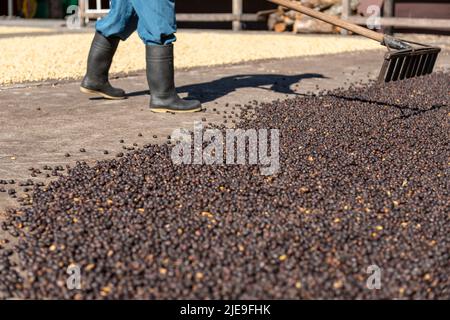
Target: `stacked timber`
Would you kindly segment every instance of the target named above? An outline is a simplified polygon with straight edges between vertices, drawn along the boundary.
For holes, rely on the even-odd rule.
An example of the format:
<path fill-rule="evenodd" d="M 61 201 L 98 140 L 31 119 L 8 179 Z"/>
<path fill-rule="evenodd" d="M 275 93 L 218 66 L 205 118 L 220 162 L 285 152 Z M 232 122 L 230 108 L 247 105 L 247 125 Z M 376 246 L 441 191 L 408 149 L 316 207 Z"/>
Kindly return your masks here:
<path fill-rule="evenodd" d="M 341 31 L 339 27 L 336 27 L 321 21 L 300 13 L 281 6 L 279 6 L 276 11 L 269 15 L 268 20 L 268 28 L 273 31 L 280 32 L 290 31 L 294 33 L 338 33 Z M 309 8 L 311 8 L 333 16 L 340 17 L 342 13 L 342 0 L 296 0 L 301 4 Z M 360 0 L 351 0 L 351 9 L 355 12 Z"/>

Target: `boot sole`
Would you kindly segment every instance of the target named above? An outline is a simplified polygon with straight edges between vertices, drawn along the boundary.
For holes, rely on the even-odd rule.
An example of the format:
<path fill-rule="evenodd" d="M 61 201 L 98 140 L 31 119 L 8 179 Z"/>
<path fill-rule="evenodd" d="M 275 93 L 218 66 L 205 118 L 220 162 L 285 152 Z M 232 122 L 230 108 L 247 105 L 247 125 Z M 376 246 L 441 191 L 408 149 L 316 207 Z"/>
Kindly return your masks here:
<path fill-rule="evenodd" d="M 175 110 L 167 108 L 150 108 L 151 111 L 155 113 L 191 113 L 198 112 L 202 110 L 202 107 L 199 107 L 194 109 L 188 110 Z"/>
<path fill-rule="evenodd" d="M 80 87 L 80 91 L 83 93 L 91 95 L 99 95 L 106 99 L 111 100 L 123 100 L 127 97 L 125 96 L 121 97 L 117 97 L 111 96 L 99 91 L 89 89 L 82 87 Z"/>

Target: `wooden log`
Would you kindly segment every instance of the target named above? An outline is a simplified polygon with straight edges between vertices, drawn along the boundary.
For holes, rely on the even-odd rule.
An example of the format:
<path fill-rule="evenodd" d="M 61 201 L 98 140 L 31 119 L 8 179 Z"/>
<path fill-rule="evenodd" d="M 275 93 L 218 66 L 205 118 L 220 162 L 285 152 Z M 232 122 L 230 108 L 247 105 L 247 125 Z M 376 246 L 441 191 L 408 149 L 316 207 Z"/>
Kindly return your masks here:
<path fill-rule="evenodd" d="M 314 8 L 320 10 L 324 10 L 334 5 L 342 4 L 340 3 L 343 1 L 339 0 L 305 0 L 301 1 L 301 4 L 310 8 Z"/>
<path fill-rule="evenodd" d="M 296 33 L 332 33 L 336 32 L 336 31 L 333 25 L 324 22 L 308 16 L 307 15 L 303 15 L 301 19 L 297 20 L 296 21 L 293 27 L 293 32 Z"/>
<path fill-rule="evenodd" d="M 274 25 L 274 31 L 279 33 L 283 32 L 287 30 L 287 26 L 286 23 L 282 22 L 279 22 Z"/>
<path fill-rule="evenodd" d="M 274 30 L 278 32 L 287 31 L 291 31 L 295 33 L 311 33 L 309 32 L 333 33 L 340 32 L 340 28 L 334 27 L 320 21 L 313 19 L 294 10 L 291 10 L 282 6 L 279 6 L 277 11 L 270 15 L 268 21 L 268 26 L 269 30 Z M 336 16 L 341 10 L 341 0 L 304 0 L 300 1 L 292 1 L 297 2 L 310 8 Z"/>

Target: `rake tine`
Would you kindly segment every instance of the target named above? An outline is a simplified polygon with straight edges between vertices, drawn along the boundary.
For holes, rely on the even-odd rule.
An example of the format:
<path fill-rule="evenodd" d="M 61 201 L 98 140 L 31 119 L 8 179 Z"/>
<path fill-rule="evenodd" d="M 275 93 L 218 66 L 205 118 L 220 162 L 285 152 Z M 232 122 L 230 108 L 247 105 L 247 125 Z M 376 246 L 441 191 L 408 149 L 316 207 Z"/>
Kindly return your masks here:
<path fill-rule="evenodd" d="M 401 70 L 403 65 L 403 63 L 405 58 L 403 57 L 398 57 L 400 58 L 396 58 L 396 61 L 394 71 L 392 77 L 392 81 L 397 81 Z"/>
<path fill-rule="evenodd" d="M 435 65 L 438 54 L 439 53 L 436 53 L 432 54 L 430 59 L 426 74 L 431 74 L 433 70 L 434 66 Z"/>
<path fill-rule="evenodd" d="M 421 76 L 425 73 L 424 72 L 428 58 L 429 55 L 427 54 L 423 54 L 421 60 L 419 67 L 417 71 L 417 75 L 420 76 Z"/>
<path fill-rule="evenodd" d="M 414 77 L 414 70 L 416 69 L 419 58 L 419 56 L 413 56 L 413 63 L 411 67 L 411 70 L 409 72 L 409 77 L 407 78 L 411 78 Z"/>
<path fill-rule="evenodd" d="M 378 79 L 378 83 L 380 83 L 385 82 L 385 78 L 386 72 L 388 66 L 387 66 L 388 64 L 386 60 L 383 63 L 383 64 L 380 71 Z"/>
<path fill-rule="evenodd" d="M 433 62 L 434 57 L 434 53 L 430 53 L 429 55 L 428 53 L 426 64 L 424 67 L 423 74 L 425 75 L 430 74 L 433 70 L 434 65 Z"/>
<path fill-rule="evenodd" d="M 409 69 L 407 73 L 406 78 L 411 78 L 413 77 L 413 73 L 415 68 L 417 64 L 418 56 L 412 56 L 412 61 Z"/>
<path fill-rule="evenodd" d="M 412 71 L 411 76 L 411 77 L 415 77 L 417 74 L 417 69 L 418 71 L 422 58 L 422 54 L 421 56 L 420 54 L 416 56 L 416 62 Z"/>
<path fill-rule="evenodd" d="M 385 82 L 388 82 L 392 80 L 392 76 L 394 71 L 397 59 L 394 58 L 394 59 L 389 60 L 389 65 L 386 73 L 384 79 Z"/>
<path fill-rule="evenodd" d="M 402 69 L 400 73 L 399 78 L 401 80 L 405 79 L 406 73 L 408 69 L 411 62 L 411 58 L 410 56 L 406 56 L 403 64 Z"/>

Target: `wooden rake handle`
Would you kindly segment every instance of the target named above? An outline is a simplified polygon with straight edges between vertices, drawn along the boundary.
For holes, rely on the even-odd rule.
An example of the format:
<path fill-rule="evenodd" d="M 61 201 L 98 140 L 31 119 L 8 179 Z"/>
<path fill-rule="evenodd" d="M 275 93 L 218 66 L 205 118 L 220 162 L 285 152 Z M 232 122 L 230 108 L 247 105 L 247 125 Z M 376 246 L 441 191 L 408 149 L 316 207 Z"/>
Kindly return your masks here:
<path fill-rule="evenodd" d="M 382 34 L 343 20 L 306 7 L 296 2 L 289 0 L 266 0 L 268 1 L 304 14 L 320 20 L 333 25 L 340 27 L 344 29 L 360 35 L 367 38 L 383 43 L 384 39 L 384 35 Z"/>

